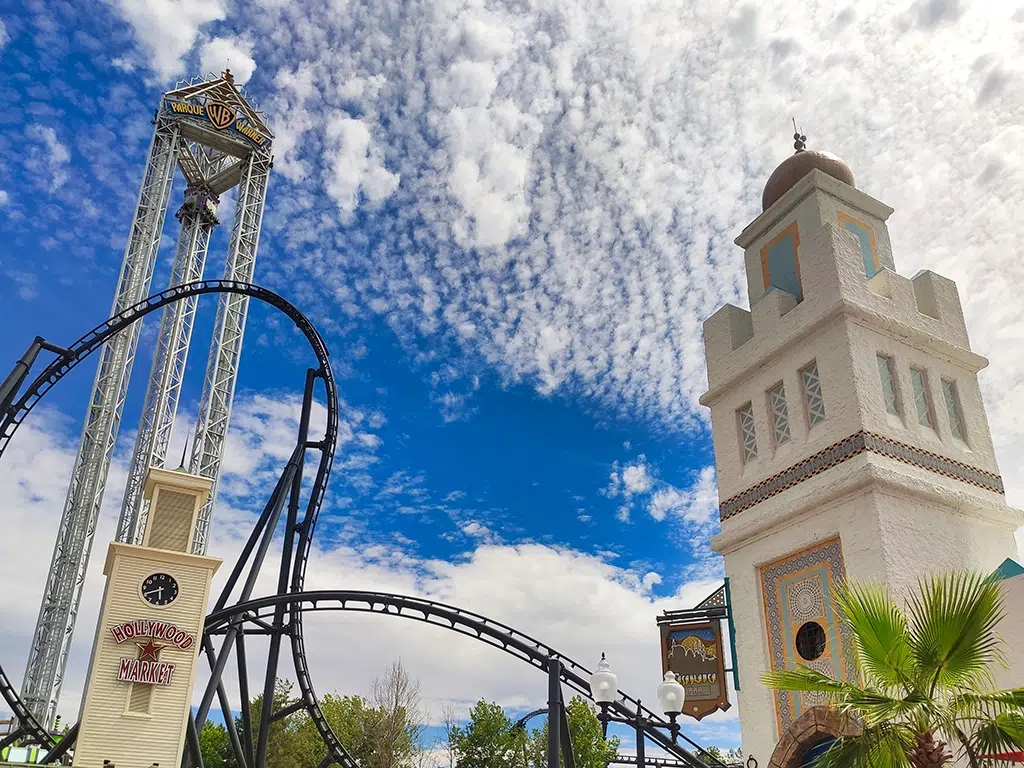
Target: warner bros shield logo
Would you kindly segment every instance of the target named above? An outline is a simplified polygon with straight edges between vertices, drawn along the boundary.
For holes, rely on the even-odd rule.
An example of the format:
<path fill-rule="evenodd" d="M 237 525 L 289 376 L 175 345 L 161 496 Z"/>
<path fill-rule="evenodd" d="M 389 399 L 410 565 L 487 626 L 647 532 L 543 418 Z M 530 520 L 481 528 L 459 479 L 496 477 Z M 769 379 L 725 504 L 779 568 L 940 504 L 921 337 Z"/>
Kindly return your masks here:
<path fill-rule="evenodd" d="M 226 103 L 221 101 L 211 101 L 206 104 L 206 109 L 207 115 L 214 127 L 219 130 L 225 129 L 231 126 L 235 121 L 236 117 L 236 113 L 235 109 Z"/>

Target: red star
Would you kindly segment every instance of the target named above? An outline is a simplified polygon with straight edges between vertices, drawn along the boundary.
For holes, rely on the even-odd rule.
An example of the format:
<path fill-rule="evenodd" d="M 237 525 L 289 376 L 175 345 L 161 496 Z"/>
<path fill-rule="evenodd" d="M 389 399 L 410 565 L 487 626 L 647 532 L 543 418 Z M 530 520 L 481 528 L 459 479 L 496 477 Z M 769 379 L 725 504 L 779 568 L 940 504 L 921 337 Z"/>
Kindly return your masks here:
<path fill-rule="evenodd" d="M 157 661 L 159 652 L 165 646 L 156 644 L 151 638 L 145 643 L 136 643 L 140 650 L 139 660 L 146 660 Z"/>

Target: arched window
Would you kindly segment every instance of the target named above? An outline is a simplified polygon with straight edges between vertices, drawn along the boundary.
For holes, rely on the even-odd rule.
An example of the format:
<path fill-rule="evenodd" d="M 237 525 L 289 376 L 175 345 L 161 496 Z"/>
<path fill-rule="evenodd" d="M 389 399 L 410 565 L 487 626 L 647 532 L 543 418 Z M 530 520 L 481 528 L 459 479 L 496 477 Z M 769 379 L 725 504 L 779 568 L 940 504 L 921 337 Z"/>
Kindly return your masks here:
<path fill-rule="evenodd" d="M 800 764 L 801 768 L 813 768 L 816 764 L 818 757 L 826 752 L 835 742 L 835 738 L 826 738 L 826 739 L 812 746 L 805 754 Z"/>

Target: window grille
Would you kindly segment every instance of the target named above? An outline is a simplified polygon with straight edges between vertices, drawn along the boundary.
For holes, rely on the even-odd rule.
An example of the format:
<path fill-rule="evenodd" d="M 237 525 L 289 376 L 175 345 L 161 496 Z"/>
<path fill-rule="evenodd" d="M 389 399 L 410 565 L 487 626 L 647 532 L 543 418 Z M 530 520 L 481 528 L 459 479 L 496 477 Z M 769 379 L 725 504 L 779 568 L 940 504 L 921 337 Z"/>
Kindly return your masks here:
<path fill-rule="evenodd" d="M 899 404 L 896 387 L 892 358 L 882 355 L 877 355 L 877 361 L 880 375 L 885 406 L 888 413 L 898 415 L 899 413 Z"/>
<path fill-rule="evenodd" d="M 919 369 L 911 368 L 910 370 L 914 394 L 915 403 L 918 419 L 920 425 L 929 427 L 934 429 L 934 421 L 928 395 L 925 376 L 924 372 Z"/>
<path fill-rule="evenodd" d="M 805 403 L 809 427 L 813 426 L 825 420 L 825 410 L 821 385 L 816 360 L 801 370 L 801 377 L 804 393 Z"/>
<path fill-rule="evenodd" d="M 950 425 L 951 432 L 953 436 L 961 440 L 965 440 L 965 429 L 958 394 L 955 383 L 951 381 L 942 379 L 942 388 Z"/>
<path fill-rule="evenodd" d="M 749 402 L 737 410 L 737 415 L 740 431 L 743 462 L 746 463 L 756 458 L 757 454 L 756 432 L 752 407 L 752 403 Z"/>
<path fill-rule="evenodd" d="M 780 445 L 790 440 L 790 431 L 784 383 L 780 382 L 768 391 L 768 405 L 773 431 L 773 435 L 776 445 Z"/>

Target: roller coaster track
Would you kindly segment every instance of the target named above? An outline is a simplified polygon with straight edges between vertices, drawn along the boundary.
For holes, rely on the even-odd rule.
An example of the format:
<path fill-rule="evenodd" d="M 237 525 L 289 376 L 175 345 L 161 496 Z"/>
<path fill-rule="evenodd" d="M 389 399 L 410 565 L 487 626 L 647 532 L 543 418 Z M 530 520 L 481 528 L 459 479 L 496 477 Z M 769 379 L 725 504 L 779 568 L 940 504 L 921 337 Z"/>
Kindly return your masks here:
<path fill-rule="evenodd" d="M 305 611 L 335 610 L 382 614 L 416 620 L 475 638 L 547 672 L 557 662 L 561 682 L 590 699 L 589 670 L 547 645 L 504 624 L 475 613 L 421 598 L 378 592 L 343 590 L 302 592 L 315 527 L 329 479 L 338 432 L 338 399 L 327 347 L 311 322 L 287 300 L 264 288 L 247 283 L 217 280 L 182 284 L 155 294 L 92 329 L 57 356 L 9 407 L 0 422 L 0 459 L 31 410 L 63 377 L 115 335 L 163 306 L 194 296 L 216 293 L 242 294 L 274 307 L 289 317 L 311 346 L 319 368 L 308 371 L 297 447 L 213 611 L 206 619 L 203 644 L 213 670 L 199 715 L 189 721 L 192 756 L 200 764 L 197 734 L 213 696 L 218 694 L 226 719 L 233 716 L 221 681 L 228 654 L 235 652 L 242 698 L 249 700 L 242 624 L 254 624 L 273 641 L 288 635 L 301 698 L 297 703 L 275 713 L 264 710 L 263 725 L 301 708 L 307 712 L 328 749 L 321 768 L 334 763 L 346 768 L 360 768 L 332 730 L 319 705 L 307 663 L 302 621 Z M 0 693 L 18 719 L 22 736 L 51 750 L 49 760 L 61 758 L 73 744 L 77 723 L 58 746 L 55 738 L 29 713 L 0 665 Z M 627 694 L 622 693 L 611 706 L 621 717 L 640 717 L 651 725 L 643 728 L 647 736 L 689 768 L 705 768 L 709 765 L 657 728 L 667 723 Z M 250 593 L 275 530 L 289 489 L 291 494 L 287 512 L 278 594 L 251 599 Z M 307 433 L 314 380 L 323 381 L 326 397 L 327 423 L 322 440 L 310 442 Z M 254 754 L 247 706 L 242 706 L 247 748 L 238 741 L 234 729 L 229 728 L 239 768 L 259 768 L 266 744 Z M 302 519 L 297 512 L 304 455 L 309 448 L 320 452 L 320 459 Z M 249 576 L 236 604 L 226 604 L 248 563 Z M 264 693 L 272 689 L 278 656 L 270 653 Z M 226 641 L 219 656 L 213 648 L 211 638 L 224 634 Z M 683 736 L 684 740 L 702 753 L 700 746 Z"/>

